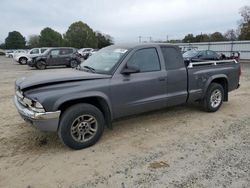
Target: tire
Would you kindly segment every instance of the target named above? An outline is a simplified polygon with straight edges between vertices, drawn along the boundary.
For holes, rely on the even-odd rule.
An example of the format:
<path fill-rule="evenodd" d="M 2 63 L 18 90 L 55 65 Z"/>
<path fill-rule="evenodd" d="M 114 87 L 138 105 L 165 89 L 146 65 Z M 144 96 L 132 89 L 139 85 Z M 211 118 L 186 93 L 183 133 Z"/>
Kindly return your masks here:
<path fill-rule="evenodd" d="M 203 102 L 203 107 L 205 111 L 210 112 L 215 112 L 219 109 L 223 102 L 224 98 L 224 89 L 221 84 L 215 83 L 211 83 L 209 87 L 205 96 L 205 97 L 202 102 Z"/>
<path fill-rule="evenodd" d="M 72 68 L 76 68 L 78 66 L 78 62 L 75 60 L 71 60 L 70 63 L 70 67 Z"/>
<path fill-rule="evenodd" d="M 36 64 L 36 68 L 42 70 L 46 69 L 46 62 L 42 61 L 38 61 Z"/>
<path fill-rule="evenodd" d="M 85 148 L 93 145 L 99 140 L 103 133 L 105 125 L 105 121 L 102 113 L 99 109 L 92 105 L 83 103 L 81 104 L 74 105 L 69 108 L 62 114 L 59 125 L 58 134 L 62 142 L 67 146 L 71 148 L 76 150 Z"/>
<path fill-rule="evenodd" d="M 9 55 L 9 58 L 13 58 L 13 55 Z"/>
<path fill-rule="evenodd" d="M 21 57 L 18 62 L 19 62 L 19 64 L 23 65 L 27 64 L 28 59 L 25 57 Z"/>

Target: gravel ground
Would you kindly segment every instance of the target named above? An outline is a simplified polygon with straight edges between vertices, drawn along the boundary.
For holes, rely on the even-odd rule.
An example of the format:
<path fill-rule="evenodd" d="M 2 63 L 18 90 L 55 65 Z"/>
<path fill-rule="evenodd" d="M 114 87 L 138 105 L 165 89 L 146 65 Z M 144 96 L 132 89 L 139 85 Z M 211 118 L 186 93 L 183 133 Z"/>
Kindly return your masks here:
<path fill-rule="evenodd" d="M 105 130 L 104 134 L 100 141 L 92 147 L 78 151 L 74 151 L 62 145 L 55 133 L 45 133 L 32 128 L 20 118 L 11 100 L 14 93 L 14 82 L 16 78 L 41 71 L 20 65 L 4 57 L 0 57 L 0 111 L 1 116 L 0 131 L 0 187 L 27 187 L 31 188 L 58 187 L 82 188 L 87 187 L 174 187 L 178 188 L 195 187 L 219 187 L 246 188 L 250 187 L 250 82 L 250 62 L 242 64 L 243 74 L 241 78 L 241 88 L 229 94 L 229 102 L 225 103 L 217 113 L 206 113 L 200 110 L 199 105 L 188 105 L 175 107 L 128 118 L 115 122 L 113 130 Z M 54 72 L 59 70 L 54 68 L 45 70 Z"/>

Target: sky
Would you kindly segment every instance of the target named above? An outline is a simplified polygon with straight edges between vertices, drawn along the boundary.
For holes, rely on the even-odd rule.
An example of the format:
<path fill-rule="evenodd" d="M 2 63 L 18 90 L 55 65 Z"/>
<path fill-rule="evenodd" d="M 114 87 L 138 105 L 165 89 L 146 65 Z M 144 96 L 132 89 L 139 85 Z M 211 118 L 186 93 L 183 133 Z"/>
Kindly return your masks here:
<path fill-rule="evenodd" d="M 133 42 L 138 42 L 138 36 L 142 36 L 142 41 L 148 41 L 150 36 L 152 40 L 181 39 L 188 33 L 198 34 L 203 33 L 210 33 L 218 31 L 223 33 L 230 29 L 236 29 L 240 18 L 239 9 L 246 5 L 250 5 L 250 0 L 69 0 L 0 0 L 0 43 L 3 43 L 9 32 L 15 30 L 21 32 L 27 40 L 31 34 L 39 34 L 42 29 L 46 27 L 50 27 L 62 34 L 66 32 L 70 24 L 77 21 L 82 21 L 86 23 L 95 31 L 99 31 L 111 35 L 114 39 L 114 43 Z"/>

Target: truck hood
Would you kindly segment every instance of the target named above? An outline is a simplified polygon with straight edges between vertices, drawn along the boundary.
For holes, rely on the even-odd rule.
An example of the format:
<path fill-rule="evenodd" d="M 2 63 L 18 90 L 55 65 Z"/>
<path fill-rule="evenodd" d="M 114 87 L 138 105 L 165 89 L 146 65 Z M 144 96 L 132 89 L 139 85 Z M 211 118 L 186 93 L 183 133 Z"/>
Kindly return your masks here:
<path fill-rule="evenodd" d="M 19 79 L 16 80 L 16 88 L 23 90 L 33 87 L 31 88 L 36 87 L 61 83 L 77 81 L 88 80 L 100 79 L 111 78 L 111 75 L 99 74 L 82 71 L 74 69 L 69 69 L 57 72 L 43 73 L 35 74 L 27 77 L 23 77 Z"/>

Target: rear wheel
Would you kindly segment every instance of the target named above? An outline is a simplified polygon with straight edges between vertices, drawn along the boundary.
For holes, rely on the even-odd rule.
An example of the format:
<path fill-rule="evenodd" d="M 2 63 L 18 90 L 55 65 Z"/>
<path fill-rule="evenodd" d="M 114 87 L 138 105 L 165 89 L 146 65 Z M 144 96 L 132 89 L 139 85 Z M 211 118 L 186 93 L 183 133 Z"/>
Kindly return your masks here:
<path fill-rule="evenodd" d="M 36 64 L 36 68 L 42 70 L 46 68 L 46 63 L 43 61 L 38 61 Z"/>
<path fill-rule="evenodd" d="M 99 109 L 92 105 L 88 104 L 78 104 L 73 106 L 68 109 L 62 114 L 59 127 L 58 134 L 63 143 L 69 147 L 73 149 L 82 149 L 91 146 L 97 142 L 100 138 L 101 137 L 104 130 L 105 121 L 102 113 Z"/>
<path fill-rule="evenodd" d="M 24 57 L 22 57 L 19 59 L 19 63 L 23 65 L 26 64 L 27 64 L 28 59 Z"/>
<path fill-rule="evenodd" d="M 218 110 L 222 104 L 224 99 L 224 89 L 220 84 L 216 83 L 211 83 L 207 91 L 205 98 L 203 100 L 203 106 L 205 111 L 210 112 L 214 112 Z"/>

